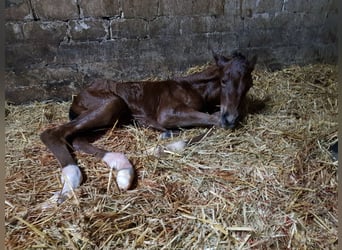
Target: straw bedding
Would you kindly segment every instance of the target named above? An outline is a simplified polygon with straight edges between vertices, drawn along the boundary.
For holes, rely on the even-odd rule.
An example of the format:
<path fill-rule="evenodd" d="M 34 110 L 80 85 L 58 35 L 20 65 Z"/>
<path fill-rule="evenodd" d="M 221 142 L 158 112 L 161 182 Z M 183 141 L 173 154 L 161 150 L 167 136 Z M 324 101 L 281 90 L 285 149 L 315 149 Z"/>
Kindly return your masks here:
<path fill-rule="evenodd" d="M 38 103 L 20 106 L 6 105 L 6 166 L 5 205 L 6 235 L 5 242 L 8 249 L 283 249 L 337 249 L 337 166 L 327 149 L 337 138 L 337 66 L 319 64 L 302 67 L 294 66 L 274 72 L 259 69 L 254 72 L 254 86 L 249 93 L 250 107 L 262 107 L 247 115 L 242 126 L 234 131 L 219 129 L 199 143 L 178 154 L 168 154 L 158 158 L 144 154 L 144 150 L 165 142 L 158 139 L 158 132 L 133 126 L 109 131 L 94 144 L 115 151 L 126 152 L 136 169 L 138 176 L 136 184 L 129 192 L 120 192 L 115 183 L 115 172 L 110 172 L 103 162 L 83 153 L 75 153 L 86 176 L 84 184 L 75 192 L 76 196 L 69 199 L 60 206 L 42 210 L 41 205 L 56 191 L 60 190 L 60 169 L 56 160 L 39 139 L 39 134 L 47 128 L 66 122 L 69 103 Z M 191 129 L 182 131 L 180 138 L 187 138 L 207 131 L 207 129 Z"/>

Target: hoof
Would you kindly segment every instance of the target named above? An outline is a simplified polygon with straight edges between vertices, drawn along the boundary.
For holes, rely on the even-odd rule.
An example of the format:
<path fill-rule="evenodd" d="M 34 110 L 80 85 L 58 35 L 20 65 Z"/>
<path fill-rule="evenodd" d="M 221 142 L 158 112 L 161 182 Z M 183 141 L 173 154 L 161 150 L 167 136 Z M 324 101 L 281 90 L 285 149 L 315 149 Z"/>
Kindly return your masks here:
<path fill-rule="evenodd" d="M 66 165 L 62 170 L 61 182 L 63 183 L 63 188 L 61 192 L 61 196 L 64 196 L 73 191 L 71 190 L 73 190 L 79 187 L 82 181 L 82 174 L 78 166 L 76 165 Z"/>
<path fill-rule="evenodd" d="M 65 166 L 62 170 L 61 183 L 62 181 L 63 186 L 62 190 L 58 192 L 55 192 L 53 196 L 41 205 L 41 209 L 46 209 L 58 206 L 59 205 L 64 202 L 67 198 L 73 194 L 73 190 L 79 187 L 82 181 L 82 174 L 78 166 L 70 164 L 70 165 Z"/>
<path fill-rule="evenodd" d="M 118 187 L 122 190 L 128 190 L 131 186 L 132 185 L 135 174 L 134 169 L 132 165 L 127 158 L 123 153 L 109 152 L 107 153 L 106 153 L 102 159 L 109 167 L 117 171 L 117 175 L 116 179 Z"/>
<path fill-rule="evenodd" d="M 168 130 L 160 134 L 160 139 L 167 139 L 173 137 L 173 132 L 170 130 Z"/>
<path fill-rule="evenodd" d="M 164 148 L 161 146 L 159 145 L 155 147 L 152 147 L 144 151 L 145 154 L 157 157 L 157 158 L 162 157 L 165 153 Z"/>
<path fill-rule="evenodd" d="M 175 131 L 169 130 L 166 131 L 160 134 L 160 139 L 165 139 L 172 138 L 179 135 L 180 133 L 180 131 L 176 130 Z"/>
<path fill-rule="evenodd" d="M 69 195 L 67 194 L 62 195 L 60 191 L 59 192 L 55 192 L 52 197 L 51 197 L 40 205 L 40 208 L 43 210 L 54 208 L 58 206 L 64 202 L 68 197 L 69 199 Z"/>
<path fill-rule="evenodd" d="M 51 197 L 40 205 L 41 209 L 43 210 L 50 209 L 54 207 L 56 207 L 60 204 L 59 202 L 60 196 L 60 192 L 55 192 L 52 197 Z"/>

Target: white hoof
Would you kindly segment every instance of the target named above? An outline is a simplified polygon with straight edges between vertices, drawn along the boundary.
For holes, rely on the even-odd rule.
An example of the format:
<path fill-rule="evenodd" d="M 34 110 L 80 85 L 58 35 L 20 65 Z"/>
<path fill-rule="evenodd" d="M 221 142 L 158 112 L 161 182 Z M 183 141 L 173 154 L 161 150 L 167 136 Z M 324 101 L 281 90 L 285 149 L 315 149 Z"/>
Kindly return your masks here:
<path fill-rule="evenodd" d="M 118 187 L 122 190 L 127 190 L 131 187 L 134 177 L 134 173 L 133 168 L 131 169 L 122 169 L 118 171 L 116 179 Z"/>
<path fill-rule="evenodd" d="M 186 142 L 182 140 L 178 141 L 176 141 L 166 145 L 167 150 L 174 152 L 181 152 L 185 149 L 186 145 Z"/>
<path fill-rule="evenodd" d="M 59 204 L 58 201 L 60 197 L 60 192 L 55 192 L 54 195 L 44 202 L 43 203 L 42 202 L 40 206 L 42 210 L 49 209 L 55 207 Z"/>
<path fill-rule="evenodd" d="M 63 185 L 62 192 L 61 190 L 60 196 L 60 200 L 59 198 L 60 203 L 64 201 L 62 200 L 61 200 L 75 189 L 80 186 L 80 185 L 82 181 L 82 174 L 78 166 L 76 165 L 68 165 L 62 169 L 62 172 L 61 181 Z"/>
<path fill-rule="evenodd" d="M 73 190 L 80 186 L 80 185 L 82 181 L 82 174 L 78 166 L 76 165 L 68 165 L 62 169 L 62 173 L 61 180 L 63 187 L 61 191 L 57 192 L 55 192 L 53 196 L 46 201 L 41 204 L 41 207 L 43 210 L 55 207 L 60 204 L 64 201 L 70 196 L 72 195 Z"/>
<path fill-rule="evenodd" d="M 175 154 L 180 153 L 184 150 L 187 144 L 184 140 L 180 140 L 180 141 L 173 142 L 168 144 L 164 146 L 159 145 L 148 149 L 144 152 L 148 155 L 152 155 L 156 157 L 161 157 L 167 154 L 167 153 L 171 154 Z"/>
<path fill-rule="evenodd" d="M 162 157 L 165 153 L 165 151 L 163 147 L 159 145 L 155 147 L 152 147 L 146 150 L 145 153 L 145 154 L 157 157 L 157 158 Z"/>
<path fill-rule="evenodd" d="M 132 184 L 134 177 L 134 170 L 132 165 L 124 154 L 122 153 L 108 152 L 110 153 L 106 153 L 102 159 L 109 167 L 114 169 L 117 171 L 117 175 L 116 179 L 118 187 L 123 190 L 126 190 L 130 188 Z"/>

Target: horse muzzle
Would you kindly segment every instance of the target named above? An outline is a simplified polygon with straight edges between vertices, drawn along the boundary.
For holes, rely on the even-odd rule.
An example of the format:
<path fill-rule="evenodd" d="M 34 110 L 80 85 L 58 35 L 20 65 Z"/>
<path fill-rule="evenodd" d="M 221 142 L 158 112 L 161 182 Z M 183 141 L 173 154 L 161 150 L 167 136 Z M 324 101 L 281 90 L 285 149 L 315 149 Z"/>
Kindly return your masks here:
<path fill-rule="evenodd" d="M 231 129 L 235 128 L 238 122 L 238 120 L 239 116 L 237 115 L 226 114 L 228 113 L 221 115 L 221 127 L 225 128 L 226 129 Z"/>

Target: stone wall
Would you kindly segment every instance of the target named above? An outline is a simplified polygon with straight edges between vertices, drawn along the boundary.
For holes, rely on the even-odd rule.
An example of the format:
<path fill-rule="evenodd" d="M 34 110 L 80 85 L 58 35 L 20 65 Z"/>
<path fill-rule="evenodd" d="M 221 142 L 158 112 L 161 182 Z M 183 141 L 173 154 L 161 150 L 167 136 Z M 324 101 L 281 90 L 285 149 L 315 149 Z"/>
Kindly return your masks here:
<path fill-rule="evenodd" d="M 5 28 L 6 46 L 5 44 L 6 84 L 5 92 L 7 101 L 17 103 L 48 99 L 61 100 L 70 99 L 78 90 L 95 77 L 112 78 L 120 81 L 141 79 L 153 76 L 165 78 L 170 77 L 191 66 L 205 63 L 212 60 L 210 47 L 219 53 L 227 54 L 237 49 L 251 56 L 255 54 L 259 56 L 258 64 L 274 69 L 291 64 L 305 64 L 317 62 L 337 63 L 337 19 L 338 13 L 337 0 L 153 0 L 6 0 L 5 15 L 6 21 Z"/>

